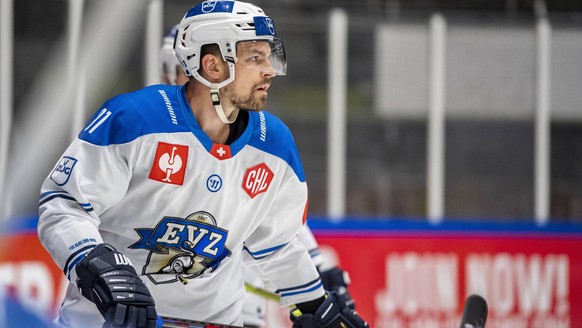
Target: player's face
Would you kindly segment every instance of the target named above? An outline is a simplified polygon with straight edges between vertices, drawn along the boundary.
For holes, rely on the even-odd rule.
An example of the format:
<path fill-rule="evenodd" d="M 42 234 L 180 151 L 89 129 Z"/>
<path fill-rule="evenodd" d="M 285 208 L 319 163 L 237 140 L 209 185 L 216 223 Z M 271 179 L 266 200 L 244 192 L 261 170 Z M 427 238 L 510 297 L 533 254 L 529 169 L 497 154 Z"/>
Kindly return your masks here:
<path fill-rule="evenodd" d="M 268 60 L 271 53 L 271 48 L 269 42 L 265 41 L 245 41 L 237 43 L 237 61 L 235 67 L 235 80 L 224 88 L 225 95 L 232 101 L 234 106 L 240 109 L 256 111 L 260 111 L 265 108 L 267 100 L 267 91 L 271 83 L 271 77 L 276 75 L 275 71 Z"/>

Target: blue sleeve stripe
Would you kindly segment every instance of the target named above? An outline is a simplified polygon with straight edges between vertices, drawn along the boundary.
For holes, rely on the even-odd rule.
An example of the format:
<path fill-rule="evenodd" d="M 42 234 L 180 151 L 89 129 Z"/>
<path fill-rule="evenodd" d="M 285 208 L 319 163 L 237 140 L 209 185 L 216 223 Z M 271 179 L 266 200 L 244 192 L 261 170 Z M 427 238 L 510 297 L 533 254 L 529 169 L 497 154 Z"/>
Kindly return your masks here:
<path fill-rule="evenodd" d="M 277 246 L 262 250 L 261 251 L 253 252 L 245 246 L 244 247 L 245 250 L 255 259 L 259 259 L 264 258 L 281 248 L 285 246 L 287 244 L 283 244 Z"/>
<path fill-rule="evenodd" d="M 322 283 L 320 281 L 319 283 L 312 287 L 308 289 L 292 292 L 280 293 L 279 295 L 282 297 L 287 297 L 295 295 L 308 293 L 318 289 L 322 287 Z"/>
<path fill-rule="evenodd" d="M 43 200 L 39 202 L 39 206 L 40 206 L 49 201 L 55 198 L 62 198 L 64 199 L 76 201 L 77 200 L 73 197 L 63 194 L 58 194 L 47 197 Z"/>
<path fill-rule="evenodd" d="M 96 245 L 89 245 L 77 251 L 70 256 L 65 265 L 65 267 L 63 271 L 67 278 L 70 280 L 70 271 L 74 268 L 76 264 L 82 260 L 88 252 L 92 250 L 95 246 Z"/>
<path fill-rule="evenodd" d="M 79 203 L 75 198 L 71 196 L 67 193 L 63 191 L 49 191 L 51 192 L 46 192 L 42 194 L 41 193 L 41 198 L 39 202 L 39 206 L 40 206 L 49 201 L 55 198 L 61 198 L 74 201 L 78 203 L 82 208 L 89 212 L 93 211 L 92 205 L 89 203 Z"/>
<path fill-rule="evenodd" d="M 312 258 L 317 256 L 320 255 L 320 252 L 318 248 L 314 248 L 314 249 L 309 250 L 309 254 Z"/>
<path fill-rule="evenodd" d="M 82 254 L 78 257 L 71 263 L 69 267 L 68 266 L 64 272 L 68 280 L 71 280 L 70 273 L 73 268 L 74 268 L 77 263 L 81 261 L 84 257 L 85 253 L 83 254 Z"/>
<path fill-rule="evenodd" d="M 48 191 L 46 192 L 45 192 L 40 195 L 40 199 L 44 198 L 45 196 L 57 193 L 69 194 L 65 191 Z"/>
<path fill-rule="evenodd" d="M 81 206 L 82 207 L 88 212 L 90 212 L 94 210 L 91 205 L 90 203 L 79 203 Z"/>
<path fill-rule="evenodd" d="M 276 293 L 280 293 L 290 291 L 308 288 L 308 287 L 318 283 L 321 283 L 320 278 L 317 278 L 305 284 L 298 286 L 287 288 L 280 289 L 276 290 Z"/>
<path fill-rule="evenodd" d="M 75 265 L 83 259 L 85 254 L 82 254 L 82 255 L 75 259 L 68 268 L 66 268 L 65 274 L 68 280 L 70 281 L 71 279 L 70 275 L 71 271 L 75 266 Z"/>
<path fill-rule="evenodd" d="M 254 255 L 249 249 L 245 247 L 246 251 L 256 260 L 258 260 L 266 257 L 271 254 L 271 253 L 263 255 Z"/>

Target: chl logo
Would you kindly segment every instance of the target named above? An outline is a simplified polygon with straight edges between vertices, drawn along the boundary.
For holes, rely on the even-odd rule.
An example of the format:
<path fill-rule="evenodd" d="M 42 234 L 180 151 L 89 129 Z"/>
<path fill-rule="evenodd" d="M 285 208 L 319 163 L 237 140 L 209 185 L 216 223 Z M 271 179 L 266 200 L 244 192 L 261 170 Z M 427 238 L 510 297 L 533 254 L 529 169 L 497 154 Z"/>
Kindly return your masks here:
<path fill-rule="evenodd" d="M 247 169 L 244 177 L 242 187 L 252 199 L 259 194 L 266 191 L 270 185 L 274 176 L 274 174 L 265 163 L 262 163 Z"/>
<path fill-rule="evenodd" d="M 188 146 L 159 142 L 152 167 L 149 176 L 150 179 L 170 184 L 181 185 L 183 184 L 188 156 Z"/>

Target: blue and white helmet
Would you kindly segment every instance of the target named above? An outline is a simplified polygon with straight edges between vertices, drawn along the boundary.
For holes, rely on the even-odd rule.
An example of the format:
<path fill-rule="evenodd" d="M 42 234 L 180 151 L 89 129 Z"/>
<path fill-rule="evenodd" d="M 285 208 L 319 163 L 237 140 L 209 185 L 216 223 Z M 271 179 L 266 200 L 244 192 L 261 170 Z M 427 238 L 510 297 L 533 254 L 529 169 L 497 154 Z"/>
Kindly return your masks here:
<path fill-rule="evenodd" d="M 268 41 L 271 45 L 271 55 L 269 60 L 277 75 L 285 75 L 287 66 L 285 52 L 282 42 L 276 38 L 276 33 L 273 21 L 266 15 L 262 9 L 255 5 L 239 1 L 205 1 L 191 8 L 180 22 L 174 47 L 175 52 L 186 76 L 192 76 L 204 84 L 214 89 L 221 88 L 234 80 L 234 65 L 237 59 L 236 48 L 237 42 L 255 40 Z M 208 44 L 218 44 L 223 58 L 229 64 L 230 76 L 227 80 L 213 85 L 198 74 L 201 60 L 200 56 L 202 46 Z"/>
<path fill-rule="evenodd" d="M 174 25 L 171 29 L 168 34 L 164 36 L 160 53 L 161 65 L 163 74 L 166 74 L 169 80 L 172 84 L 176 84 L 177 76 L 177 71 L 176 69 L 180 66 L 173 48 L 175 38 L 177 34 L 178 29 L 178 25 Z"/>

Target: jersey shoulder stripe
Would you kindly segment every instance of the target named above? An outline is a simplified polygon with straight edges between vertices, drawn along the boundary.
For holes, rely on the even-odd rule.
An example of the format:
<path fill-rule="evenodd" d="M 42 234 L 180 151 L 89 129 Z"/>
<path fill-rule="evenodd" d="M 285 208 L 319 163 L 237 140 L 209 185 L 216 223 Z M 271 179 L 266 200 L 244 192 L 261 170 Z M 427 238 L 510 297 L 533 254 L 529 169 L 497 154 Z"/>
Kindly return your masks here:
<path fill-rule="evenodd" d="M 304 171 L 299 154 L 294 139 L 290 130 L 278 117 L 266 111 L 250 112 L 253 117 L 252 121 L 254 130 L 252 138 L 249 141 L 249 145 L 259 149 L 284 160 L 294 171 L 300 181 L 305 183 L 305 176 Z"/>
<path fill-rule="evenodd" d="M 132 92 L 116 96 L 107 101 L 94 115 L 80 133 L 78 137 L 83 140 L 96 145 L 105 146 L 130 142 L 144 135 L 155 133 L 169 133 L 190 131 L 182 114 L 181 106 L 184 102 L 180 97 L 185 97 L 182 86 L 172 86 L 160 84 L 151 86 Z"/>

